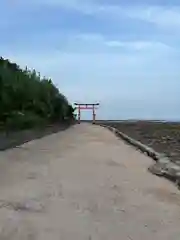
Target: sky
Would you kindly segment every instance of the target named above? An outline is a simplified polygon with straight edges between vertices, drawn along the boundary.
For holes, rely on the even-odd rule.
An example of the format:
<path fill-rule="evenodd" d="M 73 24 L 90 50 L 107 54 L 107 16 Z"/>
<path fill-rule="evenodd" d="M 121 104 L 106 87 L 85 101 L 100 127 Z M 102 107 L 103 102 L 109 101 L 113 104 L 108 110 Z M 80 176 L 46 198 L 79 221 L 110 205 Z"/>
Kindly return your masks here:
<path fill-rule="evenodd" d="M 153 119 L 180 120 L 180 0 L 61 0 L 10 0 L 1 0 L 0 17 L 0 55 L 15 62 L 23 68 L 27 66 L 31 69 L 35 68 L 43 76 L 50 77 L 70 102 L 90 103 L 99 102 L 100 106 L 97 111 L 97 119 Z M 92 119 L 92 111 L 84 111 L 81 116 L 85 119 Z"/>

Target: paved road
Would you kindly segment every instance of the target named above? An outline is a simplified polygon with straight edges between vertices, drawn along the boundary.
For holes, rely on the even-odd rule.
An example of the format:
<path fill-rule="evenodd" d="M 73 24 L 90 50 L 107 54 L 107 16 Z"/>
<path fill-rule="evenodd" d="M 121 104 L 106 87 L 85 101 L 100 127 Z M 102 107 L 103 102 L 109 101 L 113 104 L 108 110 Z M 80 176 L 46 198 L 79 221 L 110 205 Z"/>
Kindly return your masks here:
<path fill-rule="evenodd" d="M 147 172 L 147 167 L 151 164 L 151 160 L 118 139 L 109 130 L 86 124 L 82 124 L 73 127 L 64 132 L 27 143 L 18 148 L 0 153 L 0 240 L 116 240 L 153 240 L 180 240 L 180 194 L 174 185 L 166 180 L 157 177 Z"/>

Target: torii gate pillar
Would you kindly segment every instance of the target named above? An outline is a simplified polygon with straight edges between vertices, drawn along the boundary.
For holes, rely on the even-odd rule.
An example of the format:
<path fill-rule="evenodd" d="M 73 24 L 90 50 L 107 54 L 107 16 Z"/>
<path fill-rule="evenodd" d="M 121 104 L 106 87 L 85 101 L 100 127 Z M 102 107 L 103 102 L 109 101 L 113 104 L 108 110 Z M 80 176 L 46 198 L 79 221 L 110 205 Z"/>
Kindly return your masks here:
<path fill-rule="evenodd" d="M 95 124 L 96 117 L 95 110 L 95 106 L 93 104 L 93 114 L 92 112 L 93 116 L 93 124 Z"/>

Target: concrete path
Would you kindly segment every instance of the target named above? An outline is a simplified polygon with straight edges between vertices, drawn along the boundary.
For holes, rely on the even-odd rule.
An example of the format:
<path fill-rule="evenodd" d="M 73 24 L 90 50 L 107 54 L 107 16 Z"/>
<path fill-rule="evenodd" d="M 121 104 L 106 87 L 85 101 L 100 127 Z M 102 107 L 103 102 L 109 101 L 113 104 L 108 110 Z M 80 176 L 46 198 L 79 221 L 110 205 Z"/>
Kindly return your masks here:
<path fill-rule="evenodd" d="M 121 240 L 180 240 L 180 194 L 174 185 L 164 179 L 159 178 L 147 172 L 148 166 L 152 163 L 150 159 L 118 139 L 109 130 L 86 124 L 82 124 L 73 127 L 63 132 L 30 142 L 18 148 L 0 153 L 0 240 Z"/>

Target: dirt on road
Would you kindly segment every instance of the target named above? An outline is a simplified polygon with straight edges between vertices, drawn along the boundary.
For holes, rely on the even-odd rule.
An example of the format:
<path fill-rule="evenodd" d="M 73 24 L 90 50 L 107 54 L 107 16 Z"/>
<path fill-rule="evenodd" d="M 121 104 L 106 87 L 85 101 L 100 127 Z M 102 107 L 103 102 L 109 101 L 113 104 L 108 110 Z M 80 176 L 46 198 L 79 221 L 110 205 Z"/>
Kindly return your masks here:
<path fill-rule="evenodd" d="M 14 149 L 0 152 L 0 240 L 121 240 L 137 240 L 141 239 L 148 240 L 180 240 L 180 193 L 173 184 L 166 180 L 150 174 L 147 170 L 152 160 L 121 141 L 107 129 L 83 123 L 84 124 L 76 125 L 64 132 L 57 133 L 47 137 L 27 143 Z"/>

